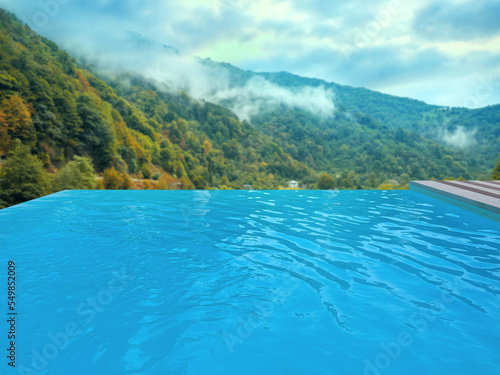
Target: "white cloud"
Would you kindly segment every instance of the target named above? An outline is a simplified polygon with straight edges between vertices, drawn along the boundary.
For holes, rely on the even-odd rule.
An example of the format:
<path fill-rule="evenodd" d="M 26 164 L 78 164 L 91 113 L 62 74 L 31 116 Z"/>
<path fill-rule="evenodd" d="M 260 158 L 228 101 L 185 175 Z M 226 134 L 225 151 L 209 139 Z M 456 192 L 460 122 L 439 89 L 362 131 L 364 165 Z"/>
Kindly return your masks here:
<path fill-rule="evenodd" d="M 231 87 L 227 71 L 221 67 L 207 66 L 196 60 L 178 55 L 166 57 L 161 61 L 157 61 L 155 68 L 151 70 L 143 71 L 150 78 L 156 81 L 160 87 L 177 91 L 184 91 L 196 98 L 216 103 L 229 105 L 230 109 L 237 114 L 240 119 L 250 121 L 252 117 L 263 111 L 269 111 L 278 106 L 282 105 L 301 109 L 322 117 L 327 117 L 333 115 L 335 110 L 334 99 L 334 93 L 330 90 L 323 87 L 303 87 L 299 89 L 291 89 L 279 86 L 268 81 L 261 77 L 254 77 L 241 87 Z M 137 71 L 137 67 L 128 66 Z"/>
<path fill-rule="evenodd" d="M 170 0 L 153 0 L 140 2 L 133 0 L 72 0 L 63 2 L 59 0 L 0 0 L 0 5 L 29 20 L 44 9 L 40 4 L 61 2 L 57 12 L 47 18 L 47 25 L 33 28 L 71 51 L 79 50 L 87 54 L 100 55 L 123 46 L 113 41 L 128 30 L 136 31 L 149 38 L 171 45 L 187 54 L 225 61 L 244 68 L 260 71 L 286 71 L 353 86 L 362 86 L 388 93 L 420 99 L 432 104 L 463 106 L 465 97 L 476 96 L 477 85 L 471 82 L 478 75 L 500 78 L 499 61 L 500 49 L 498 27 L 494 13 L 500 8 L 495 0 L 448 0 L 440 2 L 433 0 L 414 2 L 407 0 L 329 0 L 187 0 L 181 3 Z M 500 89 L 497 84 L 494 91 L 480 95 L 479 106 L 500 103 Z M 137 58 L 121 51 L 123 58 L 133 60 Z M 472 44 L 468 35 L 479 35 Z M 472 100 L 465 100 L 466 105 L 477 104 Z M 399 3 L 399 11 L 390 11 Z M 468 30 L 459 28 L 465 22 Z"/>
<path fill-rule="evenodd" d="M 327 117 L 333 115 L 335 108 L 333 101 L 334 97 L 333 92 L 322 87 L 305 87 L 298 90 L 293 90 L 276 85 L 260 77 L 255 77 L 250 80 L 243 87 L 219 89 L 209 99 L 219 103 L 228 100 L 231 104 L 232 110 L 242 119 L 250 120 L 252 116 L 257 114 L 262 111 L 268 111 L 279 105 L 298 108 L 316 115 L 323 117 Z"/>
<path fill-rule="evenodd" d="M 476 132 L 476 129 L 470 130 L 465 129 L 463 126 L 458 126 L 455 130 L 450 132 L 447 128 L 442 128 L 440 136 L 441 140 L 451 146 L 459 148 L 466 148 L 475 144 L 476 142 L 474 136 Z"/>

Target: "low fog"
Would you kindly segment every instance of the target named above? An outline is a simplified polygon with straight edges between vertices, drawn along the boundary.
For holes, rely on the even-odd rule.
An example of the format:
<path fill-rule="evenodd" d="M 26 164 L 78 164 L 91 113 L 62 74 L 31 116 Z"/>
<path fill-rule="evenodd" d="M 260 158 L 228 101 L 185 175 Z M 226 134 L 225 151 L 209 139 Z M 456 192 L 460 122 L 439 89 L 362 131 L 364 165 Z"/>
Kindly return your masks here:
<path fill-rule="evenodd" d="M 270 111 L 280 105 L 302 109 L 323 118 L 333 115 L 335 111 L 333 91 L 322 87 L 305 87 L 289 89 L 275 84 L 261 77 L 250 78 L 243 86 L 236 87 L 231 84 L 227 69 L 211 62 L 206 64 L 202 59 L 184 54 L 172 47 L 147 39 L 136 33 L 128 32 L 121 35 L 108 36 L 106 41 L 101 39 L 99 48 L 95 48 L 95 43 L 82 43 L 82 39 L 68 45 L 69 51 L 90 63 L 101 73 L 111 77 L 119 72 L 131 72 L 139 74 L 155 83 L 158 89 L 176 92 L 184 91 L 193 97 L 229 107 L 241 120 L 251 121 L 251 117 L 263 111 Z"/>
<path fill-rule="evenodd" d="M 242 86 L 231 85 L 228 72 L 224 67 L 205 65 L 199 60 L 177 55 L 168 57 L 157 63 L 155 68 L 146 72 L 145 76 L 157 82 L 159 87 L 166 85 L 172 90 L 185 92 L 198 99 L 202 99 L 227 106 L 242 120 L 251 121 L 252 116 L 264 111 L 271 111 L 278 106 L 283 105 L 289 107 L 298 108 L 324 118 L 333 115 L 335 110 L 334 101 L 334 93 L 330 90 L 323 87 L 303 87 L 299 89 L 289 89 L 278 85 L 258 76 L 251 78 Z"/>
<path fill-rule="evenodd" d="M 466 148 L 475 144 L 476 142 L 475 137 L 476 129 L 470 130 L 465 129 L 463 126 L 458 126 L 454 131 L 450 131 L 446 128 L 443 128 L 440 133 L 440 139 L 449 145 L 454 147 L 461 148 Z"/>

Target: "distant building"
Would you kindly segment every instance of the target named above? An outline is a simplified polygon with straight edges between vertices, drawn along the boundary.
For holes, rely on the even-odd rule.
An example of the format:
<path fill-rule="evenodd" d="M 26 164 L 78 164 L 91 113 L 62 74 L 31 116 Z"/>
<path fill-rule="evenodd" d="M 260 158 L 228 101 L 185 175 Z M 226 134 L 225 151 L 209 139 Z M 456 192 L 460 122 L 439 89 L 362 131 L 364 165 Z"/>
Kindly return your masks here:
<path fill-rule="evenodd" d="M 242 184 L 242 189 L 245 190 L 253 190 L 253 186 L 250 184 L 244 184 L 243 186 Z"/>
<path fill-rule="evenodd" d="M 289 188 L 297 188 L 299 187 L 299 183 L 297 181 L 293 180 L 291 181 L 290 181 L 287 183 Z"/>
<path fill-rule="evenodd" d="M 395 185 L 399 185 L 399 181 L 392 179 L 388 181 L 390 184 Z"/>

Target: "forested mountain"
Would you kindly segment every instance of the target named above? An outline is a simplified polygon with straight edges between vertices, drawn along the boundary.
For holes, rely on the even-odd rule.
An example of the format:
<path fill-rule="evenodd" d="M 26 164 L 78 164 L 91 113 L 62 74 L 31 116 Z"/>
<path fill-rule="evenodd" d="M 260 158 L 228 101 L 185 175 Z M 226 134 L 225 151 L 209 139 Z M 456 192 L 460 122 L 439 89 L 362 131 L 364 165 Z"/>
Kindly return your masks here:
<path fill-rule="evenodd" d="M 383 126 L 381 130 L 394 129 L 398 131 L 398 141 L 412 133 L 411 137 L 417 137 L 422 136 L 450 149 L 442 155 L 440 151 L 434 154 L 433 159 L 442 158 L 448 154 L 467 167 L 470 177 L 478 178 L 491 171 L 500 151 L 500 105 L 490 106 L 478 109 L 444 107 L 427 104 L 421 101 L 384 94 L 363 88 L 356 88 L 327 82 L 322 80 L 302 77 L 287 72 L 271 73 L 259 73 L 243 70 L 226 63 L 217 63 L 205 58 L 202 62 L 209 66 L 218 66 L 227 71 L 232 87 L 243 87 L 256 77 L 260 77 L 274 84 L 291 89 L 299 90 L 305 87 L 323 87 L 331 90 L 336 95 L 334 100 L 338 112 L 363 118 L 367 121 L 375 122 Z M 266 116 L 261 116 L 253 123 L 262 124 Z M 447 172 L 451 176 L 456 176 L 457 169 L 454 173 Z M 322 122 L 314 117 L 315 124 Z M 425 148 L 415 149 L 425 153 Z M 304 115 L 297 113 L 298 118 Z M 431 174 L 436 177 L 435 171 Z"/>
<path fill-rule="evenodd" d="M 441 108 L 408 99 L 396 98 L 362 89 L 355 89 L 283 73 L 271 74 L 242 71 L 227 64 L 204 62 L 228 69 L 233 87 L 243 87 L 248 80 L 257 75 L 274 84 L 289 88 L 325 86 L 334 90 L 336 110 L 329 117 L 316 114 L 300 106 L 278 104 L 253 114 L 249 121 L 241 121 L 233 111 L 231 99 L 205 101 L 146 78 L 137 72 L 104 74 L 88 65 L 79 62 L 51 41 L 36 34 L 9 12 L 0 11 L 0 157 L 5 161 L 21 141 L 42 164 L 49 176 L 64 169 L 77 156 L 89 157 L 97 174 L 103 177 L 98 185 L 104 188 L 129 188 L 131 183 L 115 183 L 118 177 L 124 180 L 135 178 L 135 188 L 242 188 L 245 184 L 257 188 L 284 188 L 288 180 L 296 180 L 310 188 L 316 188 L 320 172 L 335 176 L 330 187 L 345 188 L 375 188 L 389 180 L 398 180 L 403 184 L 410 179 L 459 177 L 476 178 L 487 177 L 493 167 L 495 149 L 474 155 L 466 149 L 449 148 L 422 135 L 431 133 L 432 121 L 444 114 Z M 450 120 L 462 118 L 477 127 L 476 137 L 488 133 L 498 138 L 498 108 L 490 107 L 482 110 L 461 112 Z M 409 120 L 400 125 L 385 118 L 395 106 L 394 116 L 430 116 L 420 135 L 413 130 L 421 129 Z M 0 186 L 9 182 L 1 176 L 3 166 L 0 170 Z M 78 160 L 83 169 L 88 170 L 87 161 Z M 370 107 L 377 107 L 379 111 L 369 112 Z M 171 47 L 161 46 L 171 54 Z M 57 186 L 71 186 L 60 182 Z M 54 179 L 61 182 L 61 175 Z"/>
<path fill-rule="evenodd" d="M 5 11 L 0 13 L 0 154 L 6 156 L 17 138 L 30 147 L 49 171 L 55 172 L 77 155 L 90 156 L 97 172 L 101 173 L 109 168 L 142 179 L 164 174 L 168 175 L 172 187 L 178 186 L 202 188 L 209 187 L 224 187 L 239 188 L 246 183 L 262 188 L 275 188 L 290 178 L 314 180 L 314 172 L 285 153 L 268 137 L 247 124 L 240 122 L 233 113 L 221 106 L 195 100 L 184 94 L 165 94 L 157 90 L 142 77 L 130 75 L 118 75 L 111 81 L 112 87 L 88 71 L 81 69 L 72 57 L 52 42 L 37 35 Z"/>

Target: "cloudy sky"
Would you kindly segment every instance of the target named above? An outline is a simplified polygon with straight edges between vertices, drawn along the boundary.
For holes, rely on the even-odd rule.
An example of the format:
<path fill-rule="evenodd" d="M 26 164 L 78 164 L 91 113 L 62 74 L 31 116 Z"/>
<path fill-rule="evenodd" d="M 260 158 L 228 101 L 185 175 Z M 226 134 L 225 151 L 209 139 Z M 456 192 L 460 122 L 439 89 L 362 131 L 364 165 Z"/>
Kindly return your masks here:
<path fill-rule="evenodd" d="M 389 1 L 369 0 L 188 0 L 181 1 L 154 0 L 0 0 L 0 6 L 12 11 L 39 33 L 52 39 L 69 50 L 102 55 L 113 49 L 122 49 L 121 56 L 126 59 L 128 51 L 118 42 L 129 31 L 137 32 L 149 39 L 173 46 L 185 54 L 225 61 L 242 68 L 257 71 L 287 71 L 301 75 L 353 86 L 361 86 L 386 93 L 420 99 L 432 104 L 452 106 L 477 107 L 500 103 L 500 0 L 422 0 L 418 1 L 400 0 Z"/>

